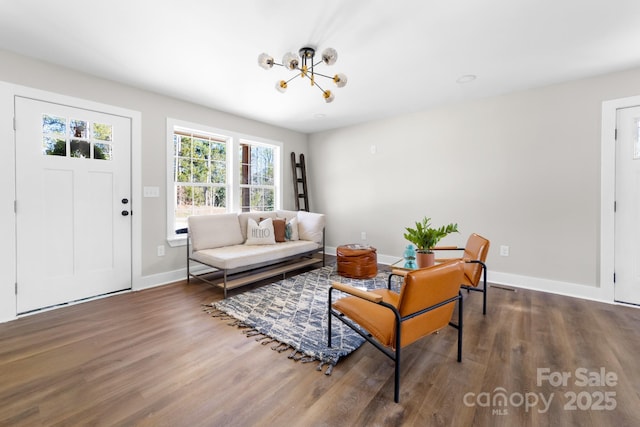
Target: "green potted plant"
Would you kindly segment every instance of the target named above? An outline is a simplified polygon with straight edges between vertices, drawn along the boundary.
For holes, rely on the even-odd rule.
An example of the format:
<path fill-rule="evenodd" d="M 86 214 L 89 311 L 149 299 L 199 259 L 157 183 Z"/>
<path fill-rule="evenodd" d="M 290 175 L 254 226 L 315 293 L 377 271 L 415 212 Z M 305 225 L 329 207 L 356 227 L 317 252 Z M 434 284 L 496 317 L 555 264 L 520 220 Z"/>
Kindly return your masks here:
<path fill-rule="evenodd" d="M 432 228 L 430 222 L 432 218 L 424 217 L 422 221 L 415 223 L 415 228 L 407 227 L 404 234 L 404 238 L 415 245 L 417 249 L 416 261 L 419 268 L 429 267 L 435 264 L 435 255 L 433 249 L 441 239 L 451 233 L 458 232 L 457 225 L 453 223 L 437 228 Z"/>

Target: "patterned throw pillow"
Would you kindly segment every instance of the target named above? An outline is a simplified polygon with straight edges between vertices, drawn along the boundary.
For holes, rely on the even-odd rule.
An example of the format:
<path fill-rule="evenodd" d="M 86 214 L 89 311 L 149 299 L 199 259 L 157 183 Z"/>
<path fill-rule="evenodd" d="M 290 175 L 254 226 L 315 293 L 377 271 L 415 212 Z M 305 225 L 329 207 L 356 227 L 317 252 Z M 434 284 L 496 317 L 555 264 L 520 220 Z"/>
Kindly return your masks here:
<path fill-rule="evenodd" d="M 247 225 L 247 239 L 244 245 L 266 245 L 275 244 L 275 236 L 273 224 L 273 220 L 270 218 L 265 219 L 258 224 L 254 219 L 250 218 L 249 217 Z"/>
<path fill-rule="evenodd" d="M 294 241 L 299 240 L 298 226 L 298 222 L 297 218 L 291 218 L 291 219 L 287 221 L 285 231 L 285 239 L 289 241 Z"/>

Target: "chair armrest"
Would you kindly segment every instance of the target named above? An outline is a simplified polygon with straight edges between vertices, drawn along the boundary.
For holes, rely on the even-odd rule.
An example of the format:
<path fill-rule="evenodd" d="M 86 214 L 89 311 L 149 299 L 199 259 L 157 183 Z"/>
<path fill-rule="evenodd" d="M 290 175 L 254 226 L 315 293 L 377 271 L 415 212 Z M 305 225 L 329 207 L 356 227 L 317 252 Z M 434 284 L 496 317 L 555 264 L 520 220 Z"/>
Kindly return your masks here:
<path fill-rule="evenodd" d="M 391 274 L 393 275 L 405 277 L 410 272 L 407 270 L 392 269 Z"/>
<path fill-rule="evenodd" d="M 455 246 L 439 246 L 437 247 L 433 247 L 432 250 L 463 250 L 466 248 L 462 248 Z"/>
<path fill-rule="evenodd" d="M 466 261 L 469 258 L 435 258 L 435 262 L 442 263 L 451 261 L 460 260 Z"/>
<path fill-rule="evenodd" d="M 409 271 L 408 270 L 392 269 L 391 273 L 389 274 L 388 279 L 387 287 L 390 291 L 391 289 L 392 279 L 394 276 L 401 277 L 403 278 L 402 282 L 403 281 Z"/>
<path fill-rule="evenodd" d="M 383 300 L 381 295 L 359 289 L 354 287 L 350 285 L 343 284 L 338 282 L 332 282 L 332 288 L 336 289 L 354 296 L 376 303 L 379 303 Z"/>

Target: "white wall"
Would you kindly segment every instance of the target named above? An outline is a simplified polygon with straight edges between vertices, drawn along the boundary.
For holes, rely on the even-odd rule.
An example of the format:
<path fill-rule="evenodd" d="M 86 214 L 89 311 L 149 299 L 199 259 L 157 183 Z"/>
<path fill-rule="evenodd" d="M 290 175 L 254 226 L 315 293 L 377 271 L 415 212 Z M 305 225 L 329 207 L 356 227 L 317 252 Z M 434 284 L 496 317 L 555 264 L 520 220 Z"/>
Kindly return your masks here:
<path fill-rule="evenodd" d="M 445 107 L 361 125 L 310 135 L 310 157 L 323 167 L 314 169 L 310 179 L 313 201 L 331 220 L 327 235 L 328 246 L 360 241 L 360 231 L 367 232 L 367 243 L 377 247 L 379 255 L 400 258 L 406 242 L 402 236 L 405 227 L 426 216 L 432 217 L 434 225 L 457 222 L 462 233 L 445 238 L 442 244 L 464 244 L 469 233 L 476 232 L 489 238 L 492 244 L 488 260 L 490 277 L 496 281 L 587 297 L 598 297 L 599 271 L 601 114 L 603 101 L 635 95 L 640 92 L 640 69 Z M 510 246 L 510 257 L 499 257 L 499 245 Z"/>
<path fill-rule="evenodd" d="M 580 296 L 593 296 L 599 285 L 600 167 L 600 129 L 602 101 L 640 94 L 640 69 L 613 74 L 441 108 L 308 136 L 65 69 L 0 50 L 0 80 L 142 112 L 141 166 L 142 186 L 160 186 L 160 199 L 142 198 L 141 260 L 143 280 L 139 288 L 181 278 L 184 265 L 184 248 L 169 248 L 165 240 L 165 132 L 167 116 L 284 142 L 284 208 L 293 208 L 293 194 L 288 156 L 292 150 L 307 157 L 311 209 L 328 214 L 327 244 L 331 246 L 360 241 L 360 231 L 367 231 L 367 242 L 377 247 L 381 258 L 399 258 L 406 243 L 402 237 L 403 229 L 427 214 L 436 225 L 452 222 L 460 224 L 461 234 L 449 237 L 442 243 L 462 245 L 471 231 L 481 233 L 493 241 L 489 258 L 490 278 L 515 285 L 559 291 Z M 11 127 L 12 104 L 0 84 L 0 135 L 6 156 L 1 157 L 0 212 L 3 253 L 14 254 L 13 225 L 13 143 Z M 2 258 L 0 281 L 0 322 L 15 316 L 14 276 L 12 256 Z M 499 245 L 510 245 L 510 257 L 498 256 Z M 166 244 L 167 256 L 156 257 L 156 246 Z"/>
<path fill-rule="evenodd" d="M 294 197 L 289 156 L 291 151 L 307 154 L 307 135 L 217 111 L 197 105 L 134 88 L 0 50 L 0 81 L 47 91 L 137 111 L 142 115 L 142 146 L 133 149 L 140 149 L 142 163 L 133 165 L 134 169 L 141 170 L 141 186 L 156 186 L 160 188 L 160 198 L 142 198 L 141 192 L 137 196 L 142 210 L 133 214 L 141 216 L 140 251 L 142 280 L 133 287 L 138 289 L 185 278 L 185 247 L 170 248 L 166 241 L 166 118 L 170 117 L 283 142 L 283 207 L 288 210 L 294 208 Z M 15 255 L 13 203 L 13 149 L 14 145 L 11 121 L 13 114 L 13 101 L 10 93 L 0 85 L 0 136 L 4 149 L 2 159 L 0 193 L 1 198 L 0 219 L 3 235 L 10 236 L 0 242 L 3 254 L 8 253 Z M 0 321 L 15 317 L 14 272 L 16 262 L 2 256 L 0 281 Z M 157 245 L 165 245 L 167 254 L 163 257 L 157 257 Z"/>
<path fill-rule="evenodd" d="M 0 81 L 0 138 L 3 154 L 0 159 L 0 237 L 1 254 L 0 259 L 0 322 L 13 318 L 16 312 L 15 282 L 16 254 L 14 210 L 15 190 L 14 180 L 15 174 L 15 153 L 13 141 L 13 101 L 9 87 Z"/>

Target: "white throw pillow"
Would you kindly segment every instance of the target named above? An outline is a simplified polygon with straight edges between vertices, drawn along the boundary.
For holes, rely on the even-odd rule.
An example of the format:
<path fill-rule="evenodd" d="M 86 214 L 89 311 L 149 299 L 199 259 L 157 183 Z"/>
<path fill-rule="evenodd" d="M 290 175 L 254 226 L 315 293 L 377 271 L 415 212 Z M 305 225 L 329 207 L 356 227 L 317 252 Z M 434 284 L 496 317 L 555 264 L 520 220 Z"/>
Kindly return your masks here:
<path fill-rule="evenodd" d="M 323 240 L 323 231 L 325 224 L 325 214 L 312 213 L 304 211 L 298 211 L 297 216 L 298 222 L 299 238 L 302 240 L 306 240 L 315 242 L 321 244 Z"/>
<path fill-rule="evenodd" d="M 292 218 L 286 221 L 285 236 L 286 240 L 291 241 L 295 241 L 299 240 L 298 223 L 298 222 L 297 218 Z"/>
<path fill-rule="evenodd" d="M 258 224 L 254 219 L 250 218 L 249 217 L 247 225 L 247 239 L 244 245 L 268 245 L 275 244 L 275 235 L 272 218 L 267 218 Z"/>

